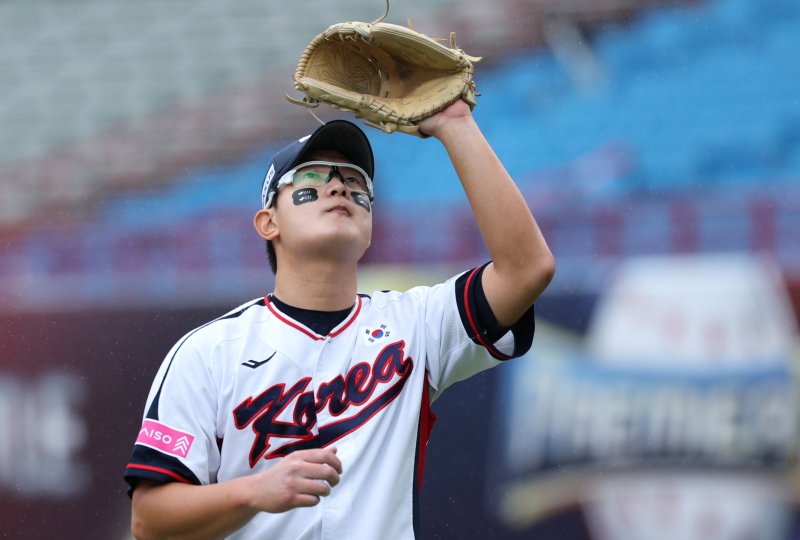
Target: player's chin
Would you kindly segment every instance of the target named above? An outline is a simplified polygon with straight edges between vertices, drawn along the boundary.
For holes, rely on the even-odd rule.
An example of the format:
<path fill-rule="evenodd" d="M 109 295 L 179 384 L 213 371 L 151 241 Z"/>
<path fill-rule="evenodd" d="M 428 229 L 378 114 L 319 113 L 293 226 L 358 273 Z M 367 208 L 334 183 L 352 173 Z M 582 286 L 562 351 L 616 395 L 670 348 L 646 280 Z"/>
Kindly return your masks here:
<path fill-rule="evenodd" d="M 372 221 L 370 217 L 358 216 L 348 216 L 340 215 L 335 217 L 329 222 L 330 226 L 328 230 L 330 238 L 334 241 L 364 243 L 369 244 L 372 234 Z"/>
<path fill-rule="evenodd" d="M 316 239 L 313 250 L 319 254 L 324 254 L 336 258 L 357 260 L 361 258 L 371 243 L 371 229 L 365 231 L 356 227 L 350 227 L 346 228 L 339 228 L 335 230 L 331 229 L 325 234 Z"/>
<path fill-rule="evenodd" d="M 359 259 L 362 257 L 369 247 L 371 243 L 371 235 L 360 235 L 356 238 L 353 238 L 351 242 L 343 243 L 342 242 L 340 250 L 345 251 L 345 250 L 354 255 Z"/>

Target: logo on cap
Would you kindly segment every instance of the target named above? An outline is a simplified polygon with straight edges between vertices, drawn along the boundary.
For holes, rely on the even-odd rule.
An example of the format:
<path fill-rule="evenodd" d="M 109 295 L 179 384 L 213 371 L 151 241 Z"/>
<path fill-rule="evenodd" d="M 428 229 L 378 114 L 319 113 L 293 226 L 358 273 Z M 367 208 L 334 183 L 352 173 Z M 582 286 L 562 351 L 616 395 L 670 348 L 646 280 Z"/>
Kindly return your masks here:
<path fill-rule="evenodd" d="M 275 168 L 274 163 L 271 163 L 269 168 L 266 174 L 264 181 L 262 185 L 262 195 L 261 197 L 262 207 L 266 206 L 267 199 L 270 183 L 272 179 L 275 174 Z"/>

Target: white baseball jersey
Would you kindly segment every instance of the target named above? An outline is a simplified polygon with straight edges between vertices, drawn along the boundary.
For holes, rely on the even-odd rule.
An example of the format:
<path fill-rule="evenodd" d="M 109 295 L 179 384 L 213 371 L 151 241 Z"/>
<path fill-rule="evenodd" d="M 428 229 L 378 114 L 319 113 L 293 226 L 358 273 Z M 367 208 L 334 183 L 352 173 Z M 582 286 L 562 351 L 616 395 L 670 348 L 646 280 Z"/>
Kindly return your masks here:
<path fill-rule="evenodd" d="M 336 445 L 343 469 L 340 483 L 318 505 L 277 514 L 260 513 L 230 538 L 263 539 L 410 539 L 419 538 L 416 502 L 421 481 L 425 446 L 435 418 L 428 405 L 450 384 L 527 352 L 533 337 L 533 309 L 495 343 L 488 343 L 486 329 L 480 328 L 476 293 L 484 303 L 480 277 L 485 265 L 432 287 L 418 287 L 403 293 L 390 291 L 358 296 L 347 318 L 326 335 L 320 335 L 279 310 L 269 297 L 254 300 L 187 334 L 172 348 L 157 374 L 146 404 L 144 419 L 125 476 L 132 488 L 140 477 L 200 485 L 224 481 L 266 469 L 294 450 Z"/>

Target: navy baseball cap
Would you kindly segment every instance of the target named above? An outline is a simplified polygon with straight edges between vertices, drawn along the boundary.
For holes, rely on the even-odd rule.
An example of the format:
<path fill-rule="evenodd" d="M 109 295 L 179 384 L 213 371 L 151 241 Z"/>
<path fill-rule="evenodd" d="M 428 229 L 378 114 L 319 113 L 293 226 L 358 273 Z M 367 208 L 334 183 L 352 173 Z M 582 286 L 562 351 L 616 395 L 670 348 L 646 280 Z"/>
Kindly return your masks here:
<path fill-rule="evenodd" d="M 304 155 L 313 151 L 322 150 L 332 150 L 340 152 L 351 162 L 364 170 L 372 179 L 374 171 L 374 159 L 372 149 L 368 139 L 364 132 L 357 125 L 345 120 L 334 120 L 324 124 L 311 134 L 307 135 L 288 145 L 276 153 L 272 159 L 262 183 L 261 203 L 263 209 L 272 204 L 277 187 L 277 183 L 280 178 L 300 162 Z"/>

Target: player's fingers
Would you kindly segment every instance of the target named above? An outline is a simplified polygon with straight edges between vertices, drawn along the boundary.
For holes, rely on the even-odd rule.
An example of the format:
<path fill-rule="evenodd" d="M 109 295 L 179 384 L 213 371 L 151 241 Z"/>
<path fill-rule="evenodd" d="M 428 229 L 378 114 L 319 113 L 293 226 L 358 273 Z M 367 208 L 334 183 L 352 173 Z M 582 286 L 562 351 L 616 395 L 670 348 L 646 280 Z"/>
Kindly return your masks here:
<path fill-rule="evenodd" d="M 305 451 L 304 450 L 303 459 L 312 463 L 325 464 L 329 465 L 340 474 L 342 473 L 342 465 L 341 461 L 333 450 L 325 448 L 323 449 L 316 449 Z"/>
<path fill-rule="evenodd" d="M 326 463 L 319 464 L 309 463 L 306 475 L 306 477 L 310 479 L 326 481 L 330 486 L 334 486 L 338 484 L 340 480 L 340 474 L 332 466 Z"/>
<path fill-rule="evenodd" d="M 319 496 L 312 495 L 306 494 L 299 494 L 294 497 L 292 507 L 311 507 L 317 505 L 321 500 Z"/>
<path fill-rule="evenodd" d="M 309 495 L 319 497 L 328 496 L 331 491 L 331 486 L 325 481 L 314 479 L 302 479 L 297 481 L 295 485 L 298 495 Z"/>
<path fill-rule="evenodd" d="M 327 454 L 327 459 L 326 463 L 330 465 L 338 474 L 341 474 L 343 470 L 342 463 L 341 461 L 335 453 L 332 451 Z"/>

